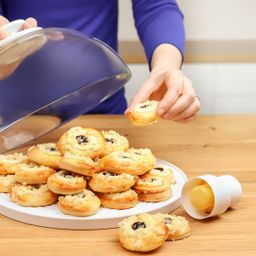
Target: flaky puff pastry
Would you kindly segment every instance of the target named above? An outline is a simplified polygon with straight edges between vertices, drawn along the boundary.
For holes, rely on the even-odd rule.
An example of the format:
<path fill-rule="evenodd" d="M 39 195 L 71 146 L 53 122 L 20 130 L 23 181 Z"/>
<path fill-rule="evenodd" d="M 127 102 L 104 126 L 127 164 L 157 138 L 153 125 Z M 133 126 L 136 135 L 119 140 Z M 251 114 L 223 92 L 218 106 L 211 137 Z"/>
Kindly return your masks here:
<path fill-rule="evenodd" d="M 92 191 L 84 189 L 81 193 L 72 195 L 61 196 L 60 195 L 58 204 L 59 208 L 64 214 L 76 216 L 89 216 L 95 214 L 98 210 L 100 208 L 101 202 L 98 198 Z"/>
<path fill-rule="evenodd" d="M 98 161 L 95 161 L 90 158 L 86 156 L 80 156 L 82 155 L 73 154 L 68 152 L 64 154 L 64 155 L 59 162 L 59 168 L 62 169 L 70 171 L 87 176 L 93 176 L 94 173 L 100 171 L 99 165 Z"/>
<path fill-rule="evenodd" d="M 12 154 L 8 154 L 4 155 L 5 154 L 0 154 L 0 175 L 13 174 L 15 173 L 9 168 L 12 166 L 19 163 L 24 163 L 28 161 L 28 160 L 27 156 L 26 156 L 21 153 L 16 153 Z"/>
<path fill-rule="evenodd" d="M 101 154 L 101 158 L 102 157 L 114 151 L 123 150 L 127 150 L 129 147 L 129 143 L 126 137 L 125 137 L 121 135 L 115 131 L 111 130 L 107 131 L 103 131 L 101 132 L 105 140 L 105 147 L 103 153 Z"/>
<path fill-rule="evenodd" d="M 134 207 L 138 202 L 138 196 L 136 192 L 134 190 L 130 189 L 128 190 L 123 192 L 113 193 L 99 193 L 97 194 L 99 198 L 101 201 L 102 206 L 106 208 L 117 209 L 126 209 Z"/>
<path fill-rule="evenodd" d="M 81 176 L 77 174 L 69 172 L 62 170 L 61 170 L 49 176 L 47 183 L 48 186 L 51 191 L 57 194 L 63 194 L 63 195 L 80 193 L 81 192 L 85 189 L 86 185 L 86 180 Z"/>
<path fill-rule="evenodd" d="M 107 171 L 101 171 L 103 172 L 96 173 L 93 175 L 89 182 L 89 186 L 91 187 L 93 191 L 98 192 L 107 193 L 120 192 L 128 190 L 128 189 L 134 185 L 136 181 L 136 177 L 127 173 L 117 174 Z"/>
<path fill-rule="evenodd" d="M 105 140 L 103 136 L 100 132 L 95 129 L 89 128 L 83 128 L 78 126 L 70 129 L 62 135 L 60 139 L 57 144 L 57 147 L 59 150 L 63 155 L 67 152 L 69 152 L 73 154 L 76 154 L 89 157 L 93 159 L 97 158 L 99 156 L 103 153 L 105 145 Z"/>
<path fill-rule="evenodd" d="M 144 252 L 151 251 L 155 249 L 160 247 L 165 241 L 168 235 L 168 228 L 160 218 L 156 218 L 152 215 L 146 213 L 135 216 L 132 216 L 125 219 L 119 223 L 118 238 L 121 245 L 125 248 L 131 251 L 135 251 Z"/>
<path fill-rule="evenodd" d="M 153 124 L 157 122 L 159 118 L 158 114 L 157 113 L 157 107 L 159 103 L 158 101 L 152 101 L 148 100 L 144 102 L 136 104 L 126 115 L 133 125 L 140 126 L 145 126 Z"/>
<path fill-rule="evenodd" d="M 159 213 L 155 215 L 158 219 L 159 218 L 164 221 L 164 222 L 168 228 L 168 236 L 167 240 L 171 240 L 173 241 L 183 239 L 187 237 L 191 234 L 191 226 L 189 222 L 186 218 L 182 216 L 179 216 L 168 214 Z"/>
<path fill-rule="evenodd" d="M 58 164 L 62 156 L 62 155 L 58 149 L 57 151 L 56 144 L 54 143 L 42 143 L 44 144 L 40 144 L 30 147 L 28 150 L 27 155 L 29 159 L 30 160 L 40 165 L 42 165 L 50 167 L 54 169 L 58 169 Z"/>
<path fill-rule="evenodd" d="M 51 168 L 46 166 L 40 165 L 30 162 L 26 163 L 23 163 L 14 165 L 10 167 L 13 171 L 15 174 L 15 180 L 18 182 L 25 184 L 46 184 L 47 182 L 48 177 L 54 173 L 55 173 L 55 170 Z"/>
<path fill-rule="evenodd" d="M 0 193 L 4 192 L 5 193 L 10 193 L 12 188 L 15 184 L 16 183 L 14 175 L 0 175 Z"/>
<path fill-rule="evenodd" d="M 128 173 L 132 175 L 141 175 L 145 173 L 154 167 L 156 162 L 156 158 L 155 157 L 152 153 L 150 149 L 130 149 L 126 151 L 115 151 L 105 156 L 99 161 L 100 165 L 101 168 L 105 170 L 109 170 L 116 173 Z"/>
<path fill-rule="evenodd" d="M 12 187 L 11 196 L 11 200 L 23 206 L 31 206 L 35 207 L 40 206 L 45 206 L 50 205 L 56 202 L 57 200 L 57 195 L 48 189 L 47 185 L 46 184 L 42 185 L 20 185 L 16 184 L 16 185 Z"/>

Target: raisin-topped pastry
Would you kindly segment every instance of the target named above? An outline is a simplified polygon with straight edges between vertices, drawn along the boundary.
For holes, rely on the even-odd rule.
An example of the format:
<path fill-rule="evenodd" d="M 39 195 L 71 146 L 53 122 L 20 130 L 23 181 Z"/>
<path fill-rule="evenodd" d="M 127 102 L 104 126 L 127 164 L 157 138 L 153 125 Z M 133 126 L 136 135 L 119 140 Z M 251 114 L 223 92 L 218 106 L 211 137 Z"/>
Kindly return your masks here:
<path fill-rule="evenodd" d="M 45 206 L 50 205 L 56 202 L 57 198 L 56 194 L 49 190 L 46 184 L 42 185 L 20 185 L 18 184 L 12 187 L 11 196 L 11 200 L 23 206 L 35 206 L 33 207 L 40 206 Z"/>
<path fill-rule="evenodd" d="M 159 103 L 158 101 L 152 101 L 148 100 L 144 102 L 136 104 L 130 111 L 126 114 L 128 118 L 129 118 L 133 125 L 139 126 L 143 126 L 150 125 L 154 123 L 156 123 L 159 118 L 159 117 L 157 114 L 157 107 Z"/>
<path fill-rule="evenodd" d="M 93 175 L 89 182 L 89 186 L 91 187 L 93 191 L 98 192 L 108 193 L 125 191 L 127 190 L 135 184 L 136 180 L 136 178 L 132 175 L 126 173 L 118 174 L 108 171 L 101 171 L 103 172 L 96 173 Z"/>
<path fill-rule="evenodd" d="M 54 143 L 42 143 L 44 144 L 40 144 L 30 147 L 27 154 L 29 159 L 34 162 L 39 163 L 37 164 L 43 165 L 56 169 L 58 169 L 58 164 L 62 156 L 60 152 L 56 147 L 56 144 Z"/>
<path fill-rule="evenodd" d="M 58 204 L 59 208 L 64 214 L 76 216 L 87 216 L 95 214 L 98 210 L 100 208 L 101 202 L 98 198 L 92 191 L 84 189 L 81 193 L 71 195 L 61 196 L 60 195 Z"/>
<path fill-rule="evenodd" d="M 13 174 L 13 171 L 10 170 L 10 167 L 16 164 L 20 163 L 24 163 L 28 161 L 27 156 L 26 156 L 21 153 L 16 153 L 12 154 L 5 154 L 7 155 L 0 154 L 0 175 Z"/>
<path fill-rule="evenodd" d="M 156 177 L 160 177 L 168 181 L 169 181 L 170 184 L 175 184 L 176 181 L 175 180 L 174 175 L 172 170 L 166 167 L 162 166 L 157 166 L 155 167 L 143 175 L 142 178 L 149 178 Z"/>
<path fill-rule="evenodd" d="M 3 193 L 7 193 L 11 192 L 11 189 L 14 185 L 16 181 L 15 182 L 15 178 L 14 175 L 0 175 L 0 193 L 5 192 Z"/>
<path fill-rule="evenodd" d="M 156 218 L 152 215 L 146 213 L 135 216 L 132 216 L 125 219 L 119 223 L 118 238 L 121 245 L 125 248 L 132 251 L 137 251 L 144 252 L 151 251 L 155 249 L 160 247 L 165 241 L 168 235 L 168 228 L 160 218 Z"/>
<path fill-rule="evenodd" d="M 63 155 L 67 152 L 84 156 L 87 156 L 93 159 L 94 159 L 101 155 L 104 151 L 105 144 L 105 140 L 103 136 L 100 132 L 95 129 L 89 128 L 84 128 L 77 126 L 79 127 L 74 127 L 69 130 L 63 134 L 57 144 L 57 147 Z"/>
<path fill-rule="evenodd" d="M 138 179 L 134 187 L 135 191 L 138 193 L 139 199 L 140 201 L 149 202 L 154 202 L 163 201 L 171 197 L 172 195 L 171 187 L 169 182 L 160 177 L 149 177 L 151 178 L 147 178 L 143 179 L 143 178 Z"/>
<path fill-rule="evenodd" d="M 152 153 L 151 150 L 147 149 L 130 149 L 126 151 L 115 151 L 105 156 L 101 159 L 100 160 L 100 167 L 105 170 L 109 170 L 116 173 L 128 173 L 132 175 L 141 175 L 145 173 L 154 167 L 156 162 L 156 159 Z"/>
<path fill-rule="evenodd" d="M 126 209 L 134 207 L 138 202 L 138 196 L 136 192 L 134 190 L 130 189 L 128 190 L 123 192 L 113 193 L 99 193 L 97 194 L 99 198 L 101 201 L 102 206 L 106 208 L 117 209 Z"/>
<path fill-rule="evenodd" d="M 28 163 L 17 164 L 11 167 L 15 174 L 15 180 L 18 182 L 25 184 L 46 184 L 47 182 L 48 177 L 54 173 L 55 173 L 55 170 L 49 167 L 41 165 L 38 165 L 30 162 Z"/>
<path fill-rule="evenodd" d="M 171 241 L 182 239 L 188 237 L 191 233 L 191 226 L 189 222 L 185 217 L 168 214 L 165 214 L 159 213 L 155 215 L 158 219 L 159 218 L 164 221 L 164 222 L 168 228 L 168 236 L 167 240 L 173 240 Z"/>
<path fill-rule="evenodd" d="M 108 154 L 114 151 L 123 150 L 127 150 L 129 147 L 129 143 L 126 137 L 122 136 L 118 133 L 112 130 L 108 130 L 110 131 L 102 131 L 102 134 L 105 140 L 105 146 L 104 151 L 101 156 L 107 155 Z"/>
<path fill-rule="evenodd" d="M 95 161 L 90 158 L 89 157 L 76 154 L 73 154 L 69 152 L 68 152 L 64 154 L 59 163 L 59 167 L 62 169 L 70 171 L 87 176 L 92 176 L 95 172 L 100 171 L 99 165 L 98 161 Z"/>
<path fill-rule="evenodd" d="M 50 190 L 57 194 L 64 194 L 62 195 L 70 194 L 74 194 L 79 193 L 84 190 L 86 186 L 86 182 L 84 178 L 85 177 L 80 176 L 80 175 L 62 170 L 61 170 L 51 175 L 48 179 L 47 184 Z"/>

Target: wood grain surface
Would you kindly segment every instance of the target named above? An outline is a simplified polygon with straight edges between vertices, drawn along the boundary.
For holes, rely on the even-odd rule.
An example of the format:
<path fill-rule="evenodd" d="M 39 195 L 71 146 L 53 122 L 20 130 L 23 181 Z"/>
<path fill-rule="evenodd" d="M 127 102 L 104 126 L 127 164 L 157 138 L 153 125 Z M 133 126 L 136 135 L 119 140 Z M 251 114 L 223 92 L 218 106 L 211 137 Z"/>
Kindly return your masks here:
<path fill-rule="evenodd" d="M 137 147 L 150 147 L 157 157 L 173 163 L 182 169 L 189 177 L 209 173 L 217 175 L 228 174 L 233 175 L 239 179 L 243 188 L 243 197 L 239 204 L 233 209 L 220 216 L 212 218 L 208 220 L 200 221 L 190 219 L 192 223 L 192 235 L 187 239 L 175 242 L 167 242 L 159 249 L 146 255 L 195 256 L 256 255 L 256 200 L 255 196 L 256 186 L 256 116 L 202 116 L 190 124 L 178 124 L 168 121 L 161 121 L 157 124 L 147 127 L 134 127 L 123 116 L 81 116 L 63 127 L 39 139 L 35 143 L 57 140 L 61 133 L 73 126 L 78 125 L 86 127 L 94 127 L 100 129 L 113 129 L 127 136 L 132 146 Z M 62 230 L 38 227 L 18 222 L 0 215 L 0 256 L 34 256 L 53 255 L 72 256 L 81 255 L 86 256 L 97 255 L 106 256 L 115 255 L 143 255 L 136 253 L 128 252 L 119 245 L 116 237 L 117 229 L 91 231 L 81 230 Z M 174 213 L 186 216 L 184 210 L 180 207 Z"/>

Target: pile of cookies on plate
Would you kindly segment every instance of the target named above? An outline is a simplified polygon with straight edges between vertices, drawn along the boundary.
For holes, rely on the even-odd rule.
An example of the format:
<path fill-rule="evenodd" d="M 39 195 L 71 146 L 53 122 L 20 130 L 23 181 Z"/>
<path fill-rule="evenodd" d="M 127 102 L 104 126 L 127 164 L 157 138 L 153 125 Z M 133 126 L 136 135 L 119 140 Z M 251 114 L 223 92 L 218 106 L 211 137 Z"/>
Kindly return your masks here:
<path fill-rule="evenodd" d="M 101 131 L 91 128 L 73 127 L 67 131 L 62 135 L 57 143 L 47 143 L 35 145 L 29 148 L 27 154 L 17 153 L 4 155 L 0 155 L 0 192 L 6 192 L 11 194 L 11 200 L 23 206 L 46 206 L 58 202 L 59 209 L 65 214 L 77 216 L 87 216 L 95 214 L 101 206 L 106 208 L 117 209 L 126 209 L 134 207 L 139 201 L 148 202 L 157 202 L 166 200 L 172 196 L 172 186 L 175 182 L 174 176 L 172 170 L 163 166 L 156 166 L 156 157 L 152 154 L 151 150 L 146 148 L 140 149 L 130 148 L 127 138 L 114 131 Z"/>

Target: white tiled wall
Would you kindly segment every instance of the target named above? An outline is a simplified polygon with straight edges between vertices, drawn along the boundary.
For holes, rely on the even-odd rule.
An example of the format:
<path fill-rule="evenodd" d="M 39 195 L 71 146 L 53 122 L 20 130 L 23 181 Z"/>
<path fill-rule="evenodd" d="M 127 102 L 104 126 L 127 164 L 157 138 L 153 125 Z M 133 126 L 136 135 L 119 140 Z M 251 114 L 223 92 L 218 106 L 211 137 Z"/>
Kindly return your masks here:
<path fill-rule="evenodd" d="M 184 73 L 192 80 L 198 96 L 200 97 L 202 110 L 201 111 L 202 114 L 215 114 L 256 113 L 256 64 L 248 64 L 244 63 L 232 64 L 184 64 L 183 69 Z M 132 72 L 133 76 L 132 78 L 126 86 L 126 96 L 129 101 L 145 80 L 148 74 L 148 69 L 147 65 L 141 64 L 134 64 L 129 66 Z"/>

